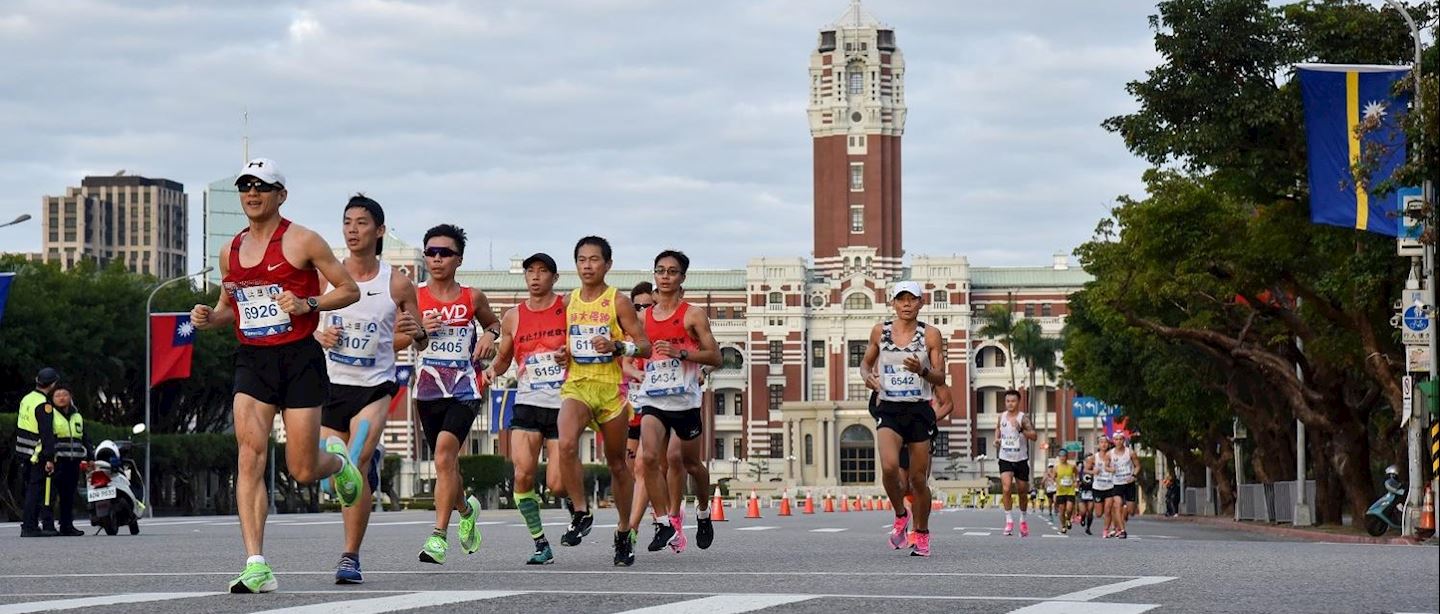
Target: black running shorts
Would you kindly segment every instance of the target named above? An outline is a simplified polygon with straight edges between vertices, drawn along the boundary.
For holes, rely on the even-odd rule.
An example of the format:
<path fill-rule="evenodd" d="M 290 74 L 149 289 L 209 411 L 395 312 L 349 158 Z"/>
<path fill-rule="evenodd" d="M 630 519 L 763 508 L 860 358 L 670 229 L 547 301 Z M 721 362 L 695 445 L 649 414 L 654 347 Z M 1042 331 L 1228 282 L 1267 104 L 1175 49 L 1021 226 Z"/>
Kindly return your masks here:
<path fill-rule="evenodd" d="M 416 403 L 425 441 L 433 454 L 441 431 L 451 433 L 463 444 L 478 413 L 479 402 L 472 400 L 461 400 L 453 398 L 442 398 L 431 400 L 421 400 Z"/>
<path fill-rule="evenodd" d="M 1007 461 L 1003 459 L 998 459 L 999 473 L 1012 473 L 1015 480 L 1024 481 L 1028 482 L 1030 478 L 1030 465 L 1028 460 L 1018 461 Z"/>
<path fill-rule="evenodd" d="M 329 397 L 322 410 L 322 426 L 341 432 L 349 432 L 351 420 L 365 408 L 375 402 L 388 397 L 393 397 L 398 388 L 396 382 L 387 382 L 377 386 L 356 386 L 330 383 Z"/>
<path fill-rule="evenodd" d="M 319 408 L 326 403 L 329 391 L 329 382 L 325 356 L 319 343 L 308 337 L 287 344 L 271 346 L 240 345 L 235 354 L 235 372 L 233 392 L 250 396 L 263 403 L 275 406 L 281 410 L 292 408 Z"/>
<path fill-rule="evenodd" d="M 510 429 L 515 430 L 537 432 L 546 440 L 555 440 L 559 439 L 558 424 L 559 408 L 546 408 L 523 404 L 515 404 Z"/>
<path fill-rule="evenodd" d="M 1114 497 L 1120 497 L 1124 502 L 1133 503 L 1137 501 L 1137 486 L 1134 482 L 1127 484 L 1115 484 L 1109 496 Z"/>
<path fill-rule="evenodd" d="M 881 400 L 874 406 L 873 413 L 876 419 L 877 429 L 882 428 L 890 429 L 900 435 L 903 442 L 907 444 L 931 441 L 937 429 L 934 411 L 927 402 L 898 402 Z"/>
<path fill-rule="evenodd" d="M 682 441 L 693 441 L 703 433 L 703 424 L 701 418 L 701 408 L 695 408 L 679 411 L 668 411 L 649 406 L 642 406 L 640 410 L 640 416 L 654 416 L 659 420 L 665 429 L 667 439 L 672 432 L 679 436 Z"/>

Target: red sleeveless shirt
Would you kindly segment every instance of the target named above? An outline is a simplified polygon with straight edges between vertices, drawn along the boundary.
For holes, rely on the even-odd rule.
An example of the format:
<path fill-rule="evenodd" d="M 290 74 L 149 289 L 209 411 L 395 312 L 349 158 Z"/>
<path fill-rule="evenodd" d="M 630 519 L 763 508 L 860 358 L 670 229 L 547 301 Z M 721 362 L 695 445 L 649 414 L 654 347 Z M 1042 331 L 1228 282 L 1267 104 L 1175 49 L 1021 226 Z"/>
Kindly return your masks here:
<path fill-rule="evenodd" d="M 275 300 L 283 291 L 289 291 L 302 300 L 320 295 L 319 273 L 315 270 L 299 269 L 290 264 L 282 252 L 282 238 L 292 223 L 282 218 L 277 229 L 267 245 L 261 262 L 248 269 L 240 264 L 240 249 L 248 228 L 236 235 L 232 242 L 228 262 L 228 271 L 223 279 L 223 290 L 230 296 L 236 311 L 235 330 L 241 344 L 257 346 L 277 346 L 309 338 L 317 328 L 320 314 L 314 311 L 301 315 L 291 315 L 281 311 Z"/>

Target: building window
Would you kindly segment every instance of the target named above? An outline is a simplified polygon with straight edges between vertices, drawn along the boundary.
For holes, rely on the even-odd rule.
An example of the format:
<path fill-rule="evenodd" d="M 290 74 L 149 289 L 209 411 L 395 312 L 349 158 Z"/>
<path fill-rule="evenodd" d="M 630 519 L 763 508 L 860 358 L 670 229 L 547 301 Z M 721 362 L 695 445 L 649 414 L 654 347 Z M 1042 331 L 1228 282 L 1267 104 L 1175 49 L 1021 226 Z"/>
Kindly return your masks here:
<path fill-rule="evenodd" d="M 950 452 L 949 439 L 948 434 L 941 430 L 938 435 L 932 439 L 932 457 L 939 458 L 943 458 L 948 456 Z"/>
<path fill-rule="evenodd" d="M 864 167 L 864 163 L 852 163 L 850 166 L 850 191 L 861 191 L 865 188 L 863 179 Z"/>
<path fill-rule="evenodd" d="M 776 384 L 768 386 L 769 394 L 769 410 L 774 411 L 779 410 L 784 398 L 784 386 Z"/>
<path fill-rule="evenodd" d="M 809 465 L 814 465 L 813 442 L 813 436 L 807 433 L 804 437 L 804 448 L 803 452 L 804 458 L 804 464 Z"/>
<path fill-rule="evenodd" d="M 725 438 L 714 438 L 714 460 L 725 460 Z"/>
<path fill-rule="evenodd" d="M 848 71 L 847 75 L 848 81 L 848 93 L 852 95 L 857 95 L 863 93 L 863 71 L 857 69 Z"/>
<path fill-rule="evenodd" d="M 733 415 L 742 417 L 744 409 L 744 398 L 742 394 L 737 394 L 732 396 L 733 408 Z"/>
<path fill-rule="evenodd" d="M 936 307 L 948 307 L 948 301 L 949 295 L 947 290 L 942 289 L 938 289 L 933 292 L 933 305 Z"/>
<path fill-rule="evenodd" d="M 872 299 L 861 291 L 847 296 L 844 302 L 844 308 L 848 310 L 867 310 L 872 308 Z"/>
<path fill-rule="evenodd" d="M 726 406 L 726 395 L 722 393 L 718 393 L 715 395 L 714 410 L 715 415 L 720 416 L 725 415 Z"/>
<path fill-rule="evenodd" d="M 863 401 L 868 400 L 869 395 L 869 391 L 863 382 L 852 382 L 847 385 L 847 400 L 852 401 Z"/>
<path fill-rule="evenodd" d="M 826 388 L 824 382 L 818 381 L 812 381 L 810 392 L 810 401 L 821 401 L 826 400 Z"/>
<path fill-rule="evenodd" d="M 811 364 L 812 368 L 824 368 L 826 365 L 826 345 L 824 341 L 811 341 Z"/>
<path fill-rule="evenodd" d="M 874 436 L 868 429 L 860 425 L 851 425 L 841 433 L 839 450 L 840 472 L 839 476 L 841 484 L 873 484 L 875 480 L 875 459 Z"/>
<path fill-rule="evenodd" d="M 783 342 L 778 340 L 771 340 L 768 345 L 769 357 L 769 363 L 773 365 L 778 365 L 783 363 Z"/>
<path fill-rule="evenodd" d="M 733 459 L 740 459 L 744 458 L 743 449 L 743 442 L 741 438 L 738 437 L 733 440 Z"/>
<path fill-rule="evenodd" d="M 847 342 L 847 364 L 849 368 L 859 368 L 863 359 L 868 344 L 868 340 L 852 340 Z"/>
<path fill-rule="evenodd" d="M 1035 310 L 1033 304 L 1025 304 L 1023 312 L 1025 318 L 1035 318 Z"/>
<path fill-rule="evenodd" d="M 1048 303 L 1043 303 L 1041 306 L 1041 317 L 1051 317 L 1053 314 L 1052 304 Z"/>
<path fill-rule="evenodd" d="M 783 308 L 784 304 L 784 295 L 780 292 L 770 292 L 768 295 L 768 305 L 773 309 Z"/>
<path fill-rule="evenodd" d="M 853 233 L 864 233 L 864 212 L 863 205 L 852 205 L 850 208 L 850 231 Z"/>
<path fill-rule="evenodd" d="M 768 457 L 774 459 L 781 459 L 785 457 L 784 452 L 784 438 L 782 434 L 769 434 L 769 444 Z"/>
<path fill-rule="evenodd" d="M 983 437 L 976 437 L 973 450 L 977 456 L 987 454 L 987 440 Z"/>

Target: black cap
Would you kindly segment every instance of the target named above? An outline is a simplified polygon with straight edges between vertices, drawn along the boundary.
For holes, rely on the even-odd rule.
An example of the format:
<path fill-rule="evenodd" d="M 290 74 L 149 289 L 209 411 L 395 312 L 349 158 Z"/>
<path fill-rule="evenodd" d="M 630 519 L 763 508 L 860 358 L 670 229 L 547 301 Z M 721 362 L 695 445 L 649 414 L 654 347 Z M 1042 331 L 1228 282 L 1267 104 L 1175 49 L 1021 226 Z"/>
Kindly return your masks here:
<path fill-rule="evenodd" d="M 538 262 L 546 266 L 553 274 L 558 274 L 558 270 L 557 265 L 553 258 L 547 254 L 543 253 L 536 253 L 522 261 L 522 270 L 527 269 L 533 264 Z"/>
<path fill-rule="evenodd" d="M 60 378 L 59 372 L 53 368 L 45 367 L 40 370 L 36 376 L 36 384 L 42 386 L 48 386 L 56 383 Z"/>

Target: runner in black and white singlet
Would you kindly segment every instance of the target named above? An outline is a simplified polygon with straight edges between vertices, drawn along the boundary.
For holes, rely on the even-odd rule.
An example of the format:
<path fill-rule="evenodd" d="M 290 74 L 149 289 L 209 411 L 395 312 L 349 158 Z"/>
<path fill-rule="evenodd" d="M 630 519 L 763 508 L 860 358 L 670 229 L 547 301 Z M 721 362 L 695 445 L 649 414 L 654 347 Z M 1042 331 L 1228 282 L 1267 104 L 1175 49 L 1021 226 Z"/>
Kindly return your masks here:
<path fill-rule="evenodd" d="M 1114 448 L 1108 452 L 1108 469 L 1113 475 L 1114 486 L 1107 503 L 1108 513 L 1113 516 L 1114 531 L 1113 536 L 1122 539 L 1128 538 L 1127 521 L 1132 511 L 1130 507 L 1137 499 L 1136 473 L 1139 469 L 1138 457 L 1134 450 L 1128 446 L 1128 433 L 1119 430 L 1113 438 Z"/>
<path fill-rule="evenodd" d="M 367 480 L 360 500 L 368 502 L 379 486 L 379 456 L 377 450 L 391 398 L 396 392 L 395 369 L 396 351 L 413 345 L 423 349 L 428 341 L 419 325 L 419 313 L 414 282 L 402 275 L 395 274 L 391 265 L 380 259 L 386 229 L 384 212 L 378 202 L 359 193 L 348 201 L 343 212 L 343 231 L 349 255 L 342 263 L 360 288 L 360 300 L 341 309 L 322 312 L 315 337 L 326 350 L 328 375 L 330 380 L 329 399 L 322 409 L 322 437 L 339 436 L 350 448 L 357 467 L 367 471 Z M 363 582 L 359 553 L 373 506 L 366 504 L 343 509 L 345 547 L 336 571 L 336 584 L 359 584 Z"/>
<path fill-rule="evenodd" d="M 944 341 L 938 330 L 917 320 L 925 292 L 916 281 L 901 281 L 890 291 L 890 299 L 897 318 L 873 326 L 861 368 L 866 384 L 878 393 L 874 409 L 882 472 L 882 482 L 896 515 L 889 540 L 892 548 L 899 549 L 912 541 L 907 534 L 913 516 L 913 556 L 930 556 L 929 516 L 931 509 L 931 494 L 928 487 L 931 442 L 936 432 L 936 412 L 932 404 L 935 386 L 945 384 L 946 367 L 943 356 Z M 913 509 L 906 510 L 906 490 L 899 482 L 899 460 L 902 447 L 909 453 L 908 476 Z"/>
<path fill-rule="evenodd" d="M 1029 531 L 1027 517 L 1030 483 L 1029 443 L 1037 439 L 1037 434 L 1028 416 L 1020 410 L 1020 393 L 1014 389 L 1005 391 L 1004 401 L 1006 409 L 998 418 L 995 443 L 998 454 L 1002 493 L 1001 502 L 1006 514 L 1004 535 L 1013 535 L 1014 519 L 1012 512 L 1012 497 L 1019 497 L 1020 519 L 1020 533 L 1022 537 L 1028 536 Z"/>
<path fill-rule="evenodd" d="M 1113 517 L 1108 513 L 1107 504 L 1113 492 L 1113 476 L 1109 469 L 1107 460 L 1110 447 L 1110 440 L 1102 436 L 1097 443 L 1097 452 L 1089 457 L 1086 462 L 1086 471 L 1088 475 L 1093 475 L 1092 491 L 1095 500 L 1092 506 L 1093 514 L 1102 518 L 1102 535 L 1106 538 L 1112 537 Z"/>

